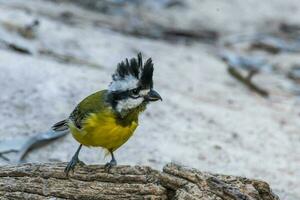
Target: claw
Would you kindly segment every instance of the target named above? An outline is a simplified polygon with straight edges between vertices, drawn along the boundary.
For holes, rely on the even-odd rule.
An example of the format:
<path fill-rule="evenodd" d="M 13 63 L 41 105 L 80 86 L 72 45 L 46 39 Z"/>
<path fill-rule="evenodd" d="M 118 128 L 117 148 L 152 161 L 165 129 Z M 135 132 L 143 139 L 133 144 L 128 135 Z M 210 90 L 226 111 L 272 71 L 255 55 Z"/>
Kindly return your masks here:
<path fill-rule="evenodd" d="M 74 155 L 71 160 L 66 167 L 64 171 L 67 177 L 69 173 L 72 169 L 72 172 L 74 172 L 74 170 L 77 164 L 82 165 L 86 165 L 81 161 L 79 160 L 78 156 L 81 149 L 82 145 L 80 145 L 77 150 L 75 154 Z"/>
<path fill-rule="evenodd" d="M 78 165 L 81 166 L 86 166 L 86 164 L 82 161 L 78 159 Z"/>
<path fill-rule="evenodd" d="M 74 170 L 77 165 L 81 166 L 85 166 L 86 164 L 80 160 L 77 158 L 79 157 L 75 158 L 73 157 L 71 161 L 69 162 L 64 171 L 67 176 L 68 176 L 68 175 L 70 171 L 74 172 Z"/>
<path fill-rule="evenodd" d="M 117 165 L 117 162 L 114 160 L 109 161 L 111 162 L 106 163 L 104 167 L 106 172 L 109 172 L 111 168 Z"/>
<path fill-rule="evenodd" d="M 72 170 L 73 173 L 76 166 L 79 162 L 79 159 L 75 157 L 74 156 L 70 162 L 69 162 L 64 171 L 67 176 L 68 176 L 69 172 Z"/>
<path fill-rule="evenodd" d="M 104 167 L 106 172 L 109 172 L 111 168 L 117 165 L 117 162 L 115 158 L 113 153 L 111 151 L 111 154 L 112 158 L 110 162 L 106 163 Z"/>

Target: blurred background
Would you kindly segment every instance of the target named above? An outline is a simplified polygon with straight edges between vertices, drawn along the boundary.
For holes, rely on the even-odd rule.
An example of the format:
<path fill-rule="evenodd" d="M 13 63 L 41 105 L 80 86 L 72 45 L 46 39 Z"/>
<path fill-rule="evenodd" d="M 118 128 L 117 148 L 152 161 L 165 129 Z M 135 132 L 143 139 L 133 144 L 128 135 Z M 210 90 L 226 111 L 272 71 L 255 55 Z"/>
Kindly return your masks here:
<path fill-rule="evenodd" d="M 298 0 L 246 0 L 242 1 L 234 0 L 154 0 L 150 1 L 136 0 L 0 0 L 0 153 L 0 165 L 16 163 L 18 153 L 13 152 L 5 154 L 30 138 L 46 131 L 55 123 L 66 118 L 79 101 L 95 91 L 105 89 L 111 81 L 111 75 L 120 61 L 127 57 L 133 57 L 140 51 L 145 58 L 151 57 L 155 63 L 154 86 L 165 101 L 150 105 L 140 120 L 140 125 L 132 138 L 115 153 L 119 164 L 146 165 L 159 169 L 169 162 L 175 162 L 205 171 L 243 176 L 266 180 L 282 199 L 300 199 L 300 111 L 299 106 L 300 84 L 300 5 Z M 68 162 L 79 144 L 68 134 L 42 147 L 33 149 L 25 158 L 24 162 Z M 84 148 L 79 156 L 86 163 L 105 163 L 106 159 L 102 150 Z"/>

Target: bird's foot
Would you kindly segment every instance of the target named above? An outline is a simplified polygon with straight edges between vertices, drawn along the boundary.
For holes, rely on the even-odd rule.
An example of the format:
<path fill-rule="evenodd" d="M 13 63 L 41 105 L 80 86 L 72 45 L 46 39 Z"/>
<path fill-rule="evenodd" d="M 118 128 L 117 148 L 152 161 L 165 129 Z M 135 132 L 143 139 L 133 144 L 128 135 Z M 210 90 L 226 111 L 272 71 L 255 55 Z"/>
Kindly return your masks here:
<path fill-rule="evenodd" d="M 78 159 L 78 165 L 82 167 L 87 165 L 82 161 Z"/>
<path fill-rule="evenodd" d="M 117 165 L 117 164 L 116 160 L 111 160 L 110 162 L 106 163 L 104 167 L 106 172 L 109 172 L 111 168 Z"/>
<path fill-rule="evenodd" d="M 71 161 L 69 162 L 64 171 L 67 176 L 68 176 L 69 172 L 72 170 L 73 173 L 74 171 L 74 170 L 77 164 L 82 165 L 80 166 L 86 165 L 81 161 L 80 161 L 78 157 L 72 157 Z"/>

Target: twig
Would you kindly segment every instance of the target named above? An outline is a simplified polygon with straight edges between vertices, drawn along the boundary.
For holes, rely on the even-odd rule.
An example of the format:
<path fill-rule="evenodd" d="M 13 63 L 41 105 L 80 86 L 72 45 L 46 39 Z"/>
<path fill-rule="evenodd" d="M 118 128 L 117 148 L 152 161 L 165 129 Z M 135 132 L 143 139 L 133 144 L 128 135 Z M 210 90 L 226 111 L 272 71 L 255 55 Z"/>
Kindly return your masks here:
<path fill-rule="evenodd" d="M 242 76 L 239 71 L 234 68 L 230 67 L 226 68 L 228 69 L 228 73 L 236 79 L 246 86 L 251 90 L 257 93 L 262 96 L 267 98 L 269 95 L 269 93 L 265 90 L 252 83 L 250 80 Z"/>

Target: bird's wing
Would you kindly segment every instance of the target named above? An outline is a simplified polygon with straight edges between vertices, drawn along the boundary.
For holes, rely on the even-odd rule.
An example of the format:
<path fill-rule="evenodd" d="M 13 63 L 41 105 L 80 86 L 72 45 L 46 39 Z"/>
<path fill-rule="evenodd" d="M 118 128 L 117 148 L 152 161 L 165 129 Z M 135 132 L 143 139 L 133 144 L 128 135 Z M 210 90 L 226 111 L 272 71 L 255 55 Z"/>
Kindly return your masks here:
<path fill-rule="evenodd" d="M 77 128 L 80 129 L 82 128 L 82 124 L 85 118 L 91 114 L 94 113 L 101 112 L 101 111 L 109 106 L 105 100 L 106 99 L 107 91 L 108 90 L 101 90 L 103 91 L 99 91 L 87 97 L 79 103 L 70 116 L 69 119 L 72 120 Z"/>

